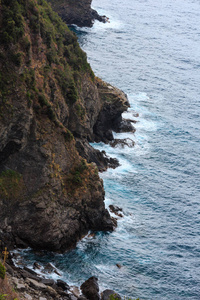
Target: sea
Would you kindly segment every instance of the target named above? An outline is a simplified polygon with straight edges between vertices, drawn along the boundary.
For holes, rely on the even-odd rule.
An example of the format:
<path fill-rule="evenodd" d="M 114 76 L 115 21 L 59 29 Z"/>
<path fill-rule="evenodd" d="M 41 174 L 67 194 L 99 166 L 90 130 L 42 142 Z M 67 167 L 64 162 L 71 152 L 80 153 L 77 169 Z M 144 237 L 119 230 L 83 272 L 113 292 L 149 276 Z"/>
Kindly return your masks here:
<path fill-rule="evenodd" d="M 154 300 L 200 300 L 200 294 L 200 0 L 93 0 L 92 5 L 101 15 L 106 15 L 110 21 L 105 24 L 96 21 L 92 28 L 74 28 L 82 48 L 86 52 L 90 63 L 96 75 L 113 85 L 121 89 L 127 94 L 131 106 L 122 118 L 135 120 L 136 133 L 114 133 L 115 138 L 130 139 L 136 143 L 134 147 L 124 146 L 112 147 L 102 143 L 93 143 L 94 148 L 106 151 L 108 155 L 119 160 L 120 166 L 115 169 L 109 169 L 100 175 L 104 181 L 106 207 L 112 204 L 123 209 L 123 217 L 118 217 L 118 226 L 113 233 L 98 232 L 95 236 L 89 235 L 79 242 L 76 248 L 63 254 L 47 253 L 41 256 L 36 254 L 30 249 L 23 252 L 24 258 L 30 267 L 35 260 L 43 265 L 48 262 L 53 263 L 60 273 L 62 278 L 72 285 L 80 285 L 93 274 L 98 277 L 101 291 L 108 288 L 114 290 L 127 299 Z"/>

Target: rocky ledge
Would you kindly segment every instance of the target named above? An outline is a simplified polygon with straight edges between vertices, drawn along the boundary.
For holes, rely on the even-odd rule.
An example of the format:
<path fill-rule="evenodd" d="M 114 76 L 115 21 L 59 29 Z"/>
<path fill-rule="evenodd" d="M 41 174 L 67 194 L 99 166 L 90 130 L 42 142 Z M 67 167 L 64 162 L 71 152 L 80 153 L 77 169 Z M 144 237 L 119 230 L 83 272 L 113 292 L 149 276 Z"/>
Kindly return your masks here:
<path fill-rule="evenodd" d="M 3 294 L 6 294 L 9 299 L 36 300 L 102 300 L 109 300 L 111 295 L 113 295 L 115 299 L 122 300 L 119 294 L 112 290 L 107 289 L 101 292 L 100 291 L 97 277 L 93 276 L 87 280 L 79 287 L 69 285 L 64 281 L 60 279 L 55 280 L 51 279 L 45 277 L 45 274 L 40 275 L 35 271 L 26 267 L 20 268 L 16 267 L 12 262 L 10 259 L 5 265 L 6 269 L 6 276 L 0 276 L 0 289 Z M 47 267 L 51 272 L 54 271 L 59 275 L 55 268 L 49 263 Z M 40 268 L 39 264 L 35 263 L 34 265 L 35 269 Z"/>

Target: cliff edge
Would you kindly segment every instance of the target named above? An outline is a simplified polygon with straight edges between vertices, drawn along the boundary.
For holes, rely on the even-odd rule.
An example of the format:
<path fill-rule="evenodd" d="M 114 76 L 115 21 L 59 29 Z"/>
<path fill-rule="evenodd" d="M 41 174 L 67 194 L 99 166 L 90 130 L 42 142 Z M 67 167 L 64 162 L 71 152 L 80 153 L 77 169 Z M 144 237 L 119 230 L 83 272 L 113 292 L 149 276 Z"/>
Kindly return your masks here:
<path fill-rule="evenodd" d="M 107 141 L 112 139 L 112 131 L 120 117 L 121 113 L 128 108 L 128 101 L 124 93 L 95 77 L 87 61 L 86 55 L 80 48 L 76 37 L 44 0 L 28 0 L 24 1 L 16 0 L 1 0 L 0 5 L 0 238 L 6 246 L 31 247 L 38 249 L 61 251 L 74 246 L 78 240 L 90 230 L 99 230 L 112 231 L 115 225 L 108 212 L 105 208 L 103 181 L 99 178 L 97 166 L 93 162 L 99 154 L 89 145 L 88 141 L 102 140 Z M 106 126 L 103 118 L 105 110 L 110 119 Z"/>

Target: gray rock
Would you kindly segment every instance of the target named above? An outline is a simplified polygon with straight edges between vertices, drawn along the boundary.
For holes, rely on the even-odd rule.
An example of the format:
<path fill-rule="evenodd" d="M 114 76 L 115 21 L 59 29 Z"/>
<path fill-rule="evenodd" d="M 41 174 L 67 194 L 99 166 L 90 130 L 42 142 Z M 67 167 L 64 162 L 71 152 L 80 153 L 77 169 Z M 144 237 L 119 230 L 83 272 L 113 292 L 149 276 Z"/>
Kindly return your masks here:
<path fill-rule="evenodd" d="M 36 281 L 36 280 L 29 278 L 27 278 L 26 280 L 26 284 L 27 283 L 33 288 L 36 290 L 38 290 L 45 291 L 47 288 L 48 287 L 44 284 Z"/>
<path fill-rule="evenodd" d="M 41 282 L 42 283 L 49 286 L 54 286 L 55 285 L 55 281 L 52 279 L 48 279 L 44 278 L 46 279 L 42 279 Z"/>
<path fill-rule="evenodd" d="M 33 275 L 37 276 L 38 274 L 36 272 L 29 268 L 25 266 L 24 265 L 24 270 Z"/>
<path fill-rule="evenodd" d="M 74 294 L 70 294 L 69 297 L 70 300 L 77 300 L 77 298 Z"/>
<path fill-rule="evenodd" d="M 32 300 L 33 299 L 32 296 L 26 293 L 24 293 L 24 296 L 26 300 Z"/>
<path fill-rule="evenodd" d="M 26 290 L 26 286 L 24 284 L 20 283 L 19 282 L 16 286 L 17 290 L 22 292 Z"/>

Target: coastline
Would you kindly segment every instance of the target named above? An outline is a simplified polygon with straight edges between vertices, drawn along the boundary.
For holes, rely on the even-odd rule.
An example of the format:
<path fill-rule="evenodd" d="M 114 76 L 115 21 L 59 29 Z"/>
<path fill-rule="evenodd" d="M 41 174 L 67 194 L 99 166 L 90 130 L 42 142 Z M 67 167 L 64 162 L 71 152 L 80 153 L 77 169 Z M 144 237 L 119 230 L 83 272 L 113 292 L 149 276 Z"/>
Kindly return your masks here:
<path fill-rule="evenodd" d="M 122 132 L 134 130 L 131 122 L 125 122 L 120 115 L 128 108 L 129 104 L 126 96 L 123 92 L 98 78 L 89 86 L 84 77 L 83 84 L 85 90 L 90 89 L 98 103 L 95 109 L 95 115 L 94 120 L 90 119 L 90 124 L 85 123 L 80 126 L 73 120 L 70 125 L 70 130 L 74 134 L 76 146 L 80 156 L 86 160 L 91 166 L 89 171 L 91 176 L 89 181 L 93 181 L 93 190 L 95 186 L 94 181 L 99 185 L 95 190 L 96 194 L 92 196 L 90 200 L 98 202 L 98 207 L 91 211 L 90 202 L 88 207 L 83 209 L 90 211 L 86 218 L 90 218 L 89 222 L 90 224 L 73 233 L 69 240 L 65 241 L 63 232 L 59 240 L 54 240 L 59 234 L 55 229 L 55 238 L 51 229 L 44 235 L 40 235 L 43 231 L 39 233 L 33 238 L 35 230 L 29 226 L 30 224 L 25 220 L 26 226 L 24 226 L 21 210 L 21 206 L 26 215 L 33 215 L 33 209 L 32 204 L 36 206 L 36 210 L 32 224 L 38 223 L 37 227 L 41 229 L 48 226 L 49 221 L 53 222 L 52 217 L 49 215 L 46 223 L 38 224 L 42 221 L 49 197 L 45 196 L 45 201 L 40 197 L 32 202 L 25 198 L 18 208 L 10 206 L 10 210 L 14 209 L 13 214 L 15 219 L 13 223 L 12 214 L 8 215 L 6 205 L 2 202 L 3 207 L 1 220 L 3 220 L 1 226 L 0 236 L 3 242 L 1 246 L 3 251 L 5 246 L 9 247 L 9 250 L 15 247 L 24 247 L 31 246 L 36 249 L 44 249 L 62 252 L 74 246 L 80 238 L 90 230 L 99 231 L 97 230 L 112 231 L 116 225 L 116 220 L 110 216 L 103 203 L 104 197 L 104 191 L 102 183 L 96 173 L 96 165 L 100 171 L 105 171 L 109 166 L 114 168 L 118 165 L 117 161 L 107 157 L 105 153 L 96 150 L 89 146 L 88 140 L 98 142 L 111 143 L 115 140 L 111 131 Z M 26 268 L 23 270 L 14 266 L 11 260 L 6 265 L 8 275 L 6 280 L 9 284 L 13 285 L 23 299 L 54 299 L 78 299 L 80 295 L 78 295 L 74 292 L 68 293 L 68 287 L 67 283 L 61 282 L 57 283 L 47 279 L 38 277 L 33 271 Z M 12 136 L 8 131 L 1 150 L 2 162 L 2 171 L 1 175 L 4 179 L 7 175 L 16 177 L 17 183 L 17 192 L 21 198 L 28 183 L 22 180 L 23 169 L 20 165 L 20 161 L 17 156 L 20 151 L 29 140 L 26 140 L 29 124 L 32 131 L 32 139 L 38 140 L 36 129 L 36 122 L 29 113 L 27 109 L 22 105 L 20 113 L 25 113 L 26 119 L 26 127 L 23 122 L 26 133 L 22 131 L 18 132 L 18 126 Z M 45 100 L 38 96 L 39 101 L 43 101 L 41 107 L 46 106 L 50 110 L 49 119 L 52 119 L 57 127 L 59 121 L 52 111 L 53 104 L 46 104 Z M 6 147 L 11 141 L 6 141 L 11 138 L 16 140 L 14 142 L 17 147 L 6 154 Z M 91 289 L 96 286 L 96 296 L 100 300 L 99 289 L 96 278 L 93 280 Z M 61 160 L 56 162 L 53 155 L 53 168 L 60 172 L 57 166 L 62 164 Z M 26 169 L 26 162 L 23 158 L 28 155 L 26 151 L 20 155 L 23 159 L 24 169 Z M 106 295 L 102 295 L 102 300 L 107 300 L 110 294 L 115 292 L 110 290 Z M 50 125 L 48 120 L 46 129 L 49 134 L 54 126 Z M 48 155 L 46 150 L 42 150 L 43 162 Z M 92 214 L 96 214 L 96 210 L 100 211 L 98 218 L 94 219 Z M 84 103 L 86 110 L 90 110 L 88 103 Z M 64 154 L 59 152 L 57 147 L 57 157 Z M 31 101 L 29 109 L 35 109 Z M 19 174 L 12 171 L 14 165 Z M 93 299 L 93 295 L 89 297 L 86 292 L 87 299 Z M 54 179 L 53 186 L 57 186 L 56 179 Z M 51 210 L 55 213 L 55 205 L 53 205 Z M 17 120 L 13 119 L 13 129 Z M 61 145 L 64 141 L 60 139 L 58 144 Z M 40 184 L 37 179 L 38 186 L 33 186 L 38 189 Z M 53 134 L 51 142 L 56 140 Z M 36 158 L 35 148 L 32 154 Z M 77 153 L 75 153 L 75 159 L 79 159 Z M 84 161 L 84 170 L 88 168 Z M 49 174 L 43 174 L 43 180 Z M 68 131 L 63 133 L 68 138 Z M 62 177 L 56 176 L 61 182 Z M 73 144 L 69 138 L 68 143 Z M 28 190 L 29 194 L 35 192 Z M 84 88 L 80 93 L 84 94 Z M 12 161 L 14 153 L 16 157 Z M 28 186 L 32 189 L 30 182 Z M 82 98 L 87 98 L 83 94 Z M 40 173 L 38 169 L 36 175 Z M 59 192 L 59 187 L 55 189 Z M 56 195 L 53 191 L 51 195 Z M 6 170 L 4 165 L 6 161 Z M 97 165 L 92 164 L 94 161 Z M 56 219 L 54 225 L 56 225 Z"/>

